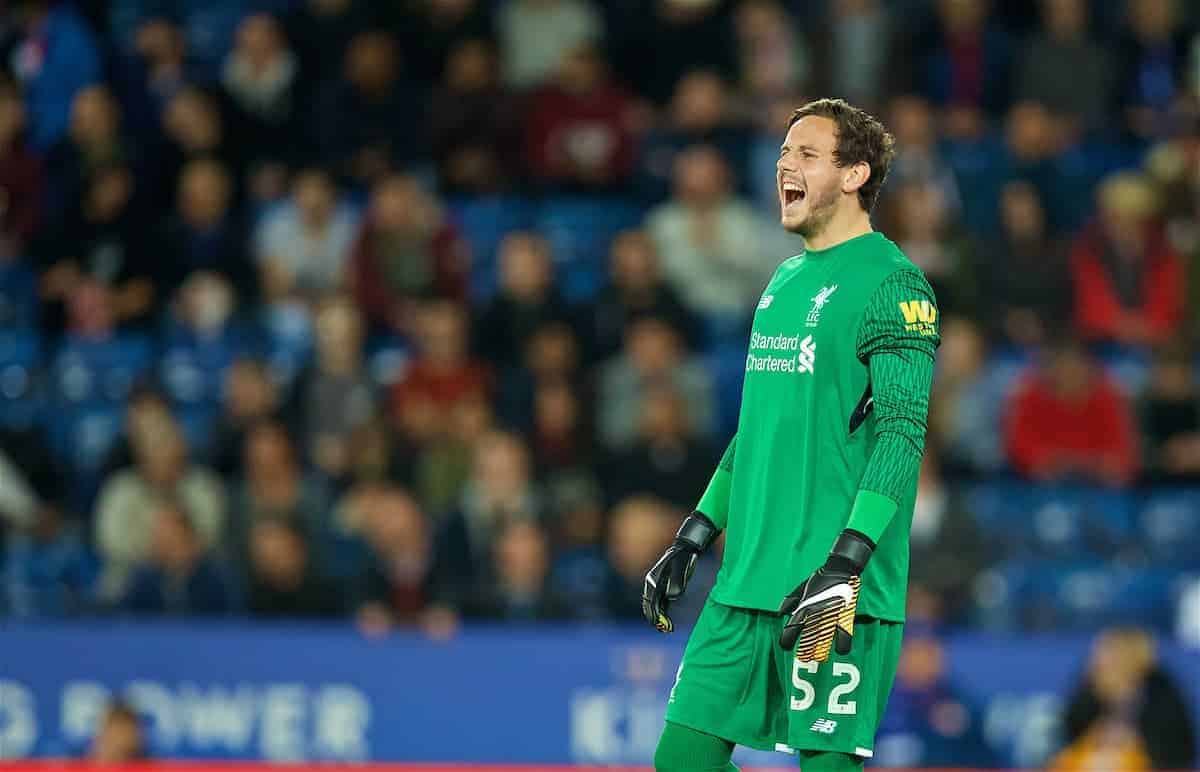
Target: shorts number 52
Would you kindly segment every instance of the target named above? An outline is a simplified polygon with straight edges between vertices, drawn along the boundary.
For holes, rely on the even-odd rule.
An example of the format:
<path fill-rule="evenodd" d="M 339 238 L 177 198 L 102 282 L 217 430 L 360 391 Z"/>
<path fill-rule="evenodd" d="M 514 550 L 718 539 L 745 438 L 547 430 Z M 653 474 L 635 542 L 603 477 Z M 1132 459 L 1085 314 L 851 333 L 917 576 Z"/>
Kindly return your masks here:
<path fill-rule="evenodd" d="M 858 703 L 854 700 L 841 701 L 843 697 L 849 695 L 857 688 L 861 681 L 860 672 L 855 665 L 843 662 L 833 662 L 832 671 L 834 679 L 848 678 L 847 682 L 838 684 L 831 689 L 828 696 L 827 712 L 832 715 L 855 715 Z M 816 674 L 820 664 L 816 662 L 794 660 L 792 683 L 798 694 L 790 698 L 790 709 L 798 711 L 808 710 L 813 704 L 816 698 L 815 686 L 803 677 L 803 673 Z"/>

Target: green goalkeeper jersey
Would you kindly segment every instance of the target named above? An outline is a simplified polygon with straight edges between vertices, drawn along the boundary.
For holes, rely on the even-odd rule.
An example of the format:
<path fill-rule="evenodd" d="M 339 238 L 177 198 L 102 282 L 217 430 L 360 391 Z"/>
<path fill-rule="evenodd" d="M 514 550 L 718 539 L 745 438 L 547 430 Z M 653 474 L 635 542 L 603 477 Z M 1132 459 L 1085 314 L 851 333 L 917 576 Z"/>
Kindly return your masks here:
<path fill-rule="evenodd" d="M 811 250 L 783 261 L 766 287 L 755 313 L 748 349 L 737 432 L 698 507 L 725 531 L 724 559 L 711 598 L 726 605 L 775 611 L 786 594 L 824 563 L 837 535 L 849 525 L 873 538 L 878 546 L 862 577 L 858 613 L 886 620 L 903 621 L 908 569 L 908 540 L 925 432 L 935 352 L 939 339 L 936 300 L 925 278 L 894 243 L 875 231 L 823 250 Z"/>

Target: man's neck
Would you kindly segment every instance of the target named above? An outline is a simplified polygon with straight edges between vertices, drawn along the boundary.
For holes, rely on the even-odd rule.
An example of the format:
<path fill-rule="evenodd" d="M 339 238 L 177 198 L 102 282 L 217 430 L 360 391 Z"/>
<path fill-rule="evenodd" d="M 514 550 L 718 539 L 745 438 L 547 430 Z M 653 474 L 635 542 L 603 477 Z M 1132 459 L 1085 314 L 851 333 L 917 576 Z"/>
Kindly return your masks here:
<path fill-rule="evenodd" d="M 869 215 L 864 211 L 856 207 L 852 211 L 836 214 L 819 233 L 806 237 L 805 241 L 807 249 L 818 250 L 824 250 L 872 231 Z"/>

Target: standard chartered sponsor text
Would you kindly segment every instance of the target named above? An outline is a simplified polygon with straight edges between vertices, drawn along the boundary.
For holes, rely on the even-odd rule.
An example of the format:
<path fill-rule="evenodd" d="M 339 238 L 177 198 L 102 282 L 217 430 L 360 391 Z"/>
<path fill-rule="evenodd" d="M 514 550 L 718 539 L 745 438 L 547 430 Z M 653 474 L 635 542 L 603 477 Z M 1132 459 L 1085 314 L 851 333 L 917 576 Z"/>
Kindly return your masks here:
<path fill-rule="evenodd" d="M 751 337 L 751 352 L 747 354 L 746 372 L 765 372 L 798 373 L 811 372 L 815 353 L 815 345 L 811 335 L 801 340 L 799 335 L 790 336 L 782 335 L 767 336 L 754 332 Z M 753 353 L 753 349 L 766 349 L 770 351 L 797 351 L 792 356 L 780 356 L 773 354 L 759 356 Z"/>

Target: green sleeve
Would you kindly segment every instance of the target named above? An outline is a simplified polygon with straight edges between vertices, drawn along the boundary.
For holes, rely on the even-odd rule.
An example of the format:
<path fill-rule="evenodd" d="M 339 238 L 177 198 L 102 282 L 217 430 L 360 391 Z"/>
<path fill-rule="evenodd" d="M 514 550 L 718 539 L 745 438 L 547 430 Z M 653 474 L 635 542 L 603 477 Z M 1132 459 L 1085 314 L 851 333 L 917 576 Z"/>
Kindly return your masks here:
<path fill-rule="evenodd" d="M 720 529 L 724 529 L 728 521 L 729 499 L 732 477 L 733 464 L 736 442 L 736 434 L 731 440 L 722 458 L 696 508 L 700 512 L 705 515 Z"/>
<path fill-rule="evenodd" d="M 858 357 L 868 365 L 874 407 L 876 444 L 863 475 L 848 525 L 878 543 L 902 500 L 915 489 L 924 447 L 936 349 L 940 341 L 936 300 L 928 282 L 917 270 L 903 270 L 892 275 L 876 290 L 864 314 L 858 337 Z"/>

